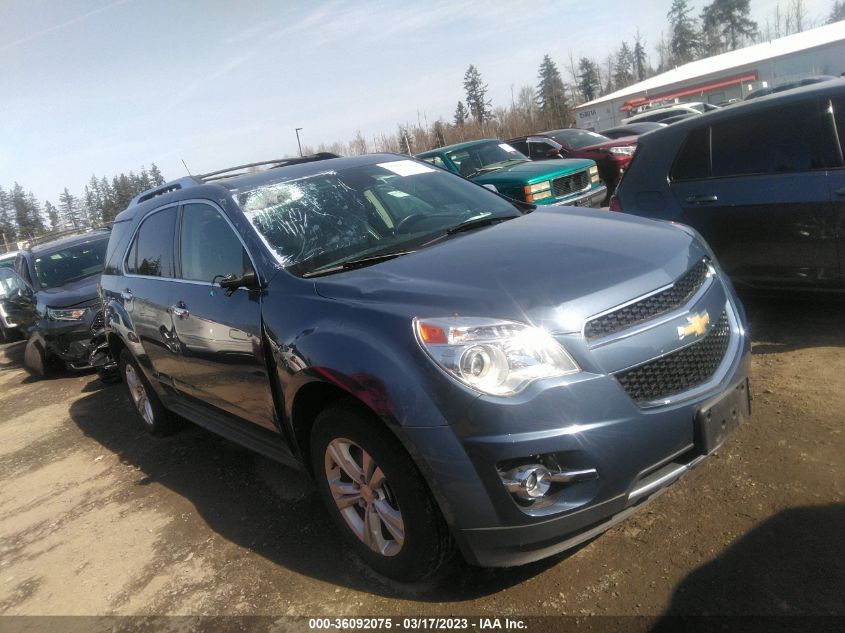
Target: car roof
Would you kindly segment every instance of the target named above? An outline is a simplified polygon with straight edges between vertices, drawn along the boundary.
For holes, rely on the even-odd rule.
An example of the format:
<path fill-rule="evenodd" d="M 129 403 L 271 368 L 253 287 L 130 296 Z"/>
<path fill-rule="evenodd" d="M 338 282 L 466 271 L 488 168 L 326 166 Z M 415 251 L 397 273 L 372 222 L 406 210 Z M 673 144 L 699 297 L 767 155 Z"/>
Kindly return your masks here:
<path fill-rule="evenodd" d="M 463 149 L 484 143 L 492 142 L 499 143 L 505 142 L 495 138 L 486 138 L 484 139 L 479 139 L 446 146 L 430 150 L 416 154 L 415 156 L 426 156 L 438 153 L 454 151 Z"/>
<path fill-rule="evenodd" d="M 251 164 L 198 176 L 187 177 L 165 183 L 159 187 L 141 193 L 115 219 L 115 223 L 122 223 L 146 215 L 147 211 L 169 204 L 196 197 L 205 198 L 210 195 L 229 195 L 236 190 L 245 191 L 261 187 L 268 184 L 286 181 L 361 166 L 400 160 L 413 160 L 413 157 L 403 154 L 387 153 L 367 154 L 349 157 L 341 157 L 334 154 L 323 153 L 308 157 L 285 159 Z M 244 172 L 242 168 L 248 168 L 256 165 L 275 165 L 262 171 Z M 236 170 L 240 172 L 228 176 L 223 174 Z M 291 164 L 285 164 L 285 160 L 290 160 Z"/>
<path fill-rule="evenodd" d="M 51 253 L 72 246 L 102 239 L 108 239 L 111 229 L 105 228 L 103 229 L 96 229 L 84 233 L 66 237 L 55 240 L 34 246 L 26 250 L 36 257 L 47 253 Z"/>

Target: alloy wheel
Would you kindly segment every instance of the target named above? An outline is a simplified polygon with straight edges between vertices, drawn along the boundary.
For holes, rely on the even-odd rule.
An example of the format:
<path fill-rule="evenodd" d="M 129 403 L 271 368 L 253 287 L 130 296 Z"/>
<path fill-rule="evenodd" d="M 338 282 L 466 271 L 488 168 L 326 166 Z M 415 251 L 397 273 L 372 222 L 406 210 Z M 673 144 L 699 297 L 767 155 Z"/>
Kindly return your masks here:
<path fill-rule="evenodd" d="M 354 534 L 373 551 L 385 556 L 394 556 L 400 552 L 405 540 L 405 527 L 401 511 L 382 470 L 368 452 L 350 440 L 336 437 L 327 445 L 325 455 L 325 472 L 330 491 L 340 513 Z"/>

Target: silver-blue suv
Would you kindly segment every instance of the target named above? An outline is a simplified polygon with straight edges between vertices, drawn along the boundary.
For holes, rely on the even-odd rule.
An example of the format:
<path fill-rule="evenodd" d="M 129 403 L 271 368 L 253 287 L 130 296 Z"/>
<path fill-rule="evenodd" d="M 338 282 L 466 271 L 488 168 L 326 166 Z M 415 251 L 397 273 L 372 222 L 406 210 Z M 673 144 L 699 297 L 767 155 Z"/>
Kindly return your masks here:
<path fill-rule="evenodd" d="M 592 537 L 633 512 L 718 447 L 749 412 L 748 375 L 749 341 L 742 309 L 710 250 L 693 230 L 665 223 L 584 209 L 538 208 L 506 199 L 478 185 L 409 157 L 382 154 L 348 158 L 323 155 L 249 166 L 178 180 L 139 195 L 114 223 L 101 282 L 108 340 L 142 424 L 156 436 L 173 431 L 178 415 L 277 460 L 309 470 L 337 526 L 361 557 L 382 574 L 406 580 L 428 576 L 457 548 L 471 564 L 506 567 L 546 557 Z"/>

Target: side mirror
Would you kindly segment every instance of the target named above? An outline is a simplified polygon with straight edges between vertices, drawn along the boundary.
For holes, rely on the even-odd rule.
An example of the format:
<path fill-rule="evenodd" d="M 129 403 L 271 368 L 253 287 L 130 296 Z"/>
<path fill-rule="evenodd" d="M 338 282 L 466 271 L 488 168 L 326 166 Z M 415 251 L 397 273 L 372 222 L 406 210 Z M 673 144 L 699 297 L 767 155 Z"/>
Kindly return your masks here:
<path fill-rule="evenodd" d="M 558 149 L 552 148 L 547 151 L 547 158 L 561 158 L 562 156 L 561 151 Z"/>
<path fill-rule="evenodd" d="M 229 274 L 220 281 L 220 287 L 226 289 L 225 296 L 231 296 L 236 289 L 243 287 L 252 290 L 257 290 L 261 288 L 255 271 L 250 271 L 240 277 L 233 274 Z"/>

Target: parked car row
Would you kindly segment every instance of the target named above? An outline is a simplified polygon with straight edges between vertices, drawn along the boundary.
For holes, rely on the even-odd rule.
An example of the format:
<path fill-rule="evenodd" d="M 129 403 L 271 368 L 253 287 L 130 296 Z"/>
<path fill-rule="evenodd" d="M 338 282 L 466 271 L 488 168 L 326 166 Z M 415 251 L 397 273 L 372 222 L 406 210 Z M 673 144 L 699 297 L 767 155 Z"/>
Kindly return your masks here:
<path fill-rule="evenodd" d="M 59 364 L 73 370 L 89 368 L 89 347 L 93 334 L 103 327 L 102 306 L 96 289 L 102 270 L 109 233 L 109 229 L 99 229 L 65 237 L 23 249 L 7 260 L 12 262 L 12 266 L 0 266 L 0 319 L 4 341 L 21 334 L 27 339 L 24 357 L 25 367 L 37 376 L 44 376 L 55 366 Z"/>

